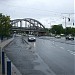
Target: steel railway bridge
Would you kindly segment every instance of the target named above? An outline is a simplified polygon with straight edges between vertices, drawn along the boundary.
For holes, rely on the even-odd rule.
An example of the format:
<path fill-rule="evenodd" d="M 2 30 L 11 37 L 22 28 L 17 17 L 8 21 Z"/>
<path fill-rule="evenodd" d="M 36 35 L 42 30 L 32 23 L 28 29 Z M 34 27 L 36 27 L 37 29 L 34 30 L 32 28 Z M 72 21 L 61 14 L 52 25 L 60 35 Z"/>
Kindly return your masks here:
<path fill-rule="evenodd" d="M 28 34 L 41 35 L 45 35 L 46 33 L 44 25 L 41 25 L 43 24 L 38 21 L 34 19 L 30 18 L 26 18 L 24 19 L 19 19 L 11 20 L 11 22 L 10 22 L 12 26 L 12 31 L 15 33 L 24 33 Z"/>

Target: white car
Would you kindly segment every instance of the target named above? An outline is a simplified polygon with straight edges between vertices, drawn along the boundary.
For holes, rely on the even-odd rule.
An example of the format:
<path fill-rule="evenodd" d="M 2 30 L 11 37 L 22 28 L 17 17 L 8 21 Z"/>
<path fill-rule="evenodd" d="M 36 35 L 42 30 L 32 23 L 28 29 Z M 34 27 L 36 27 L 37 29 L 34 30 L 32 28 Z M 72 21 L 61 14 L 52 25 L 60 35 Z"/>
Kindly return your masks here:
<path fill-rule="evenodd" d="M 56 35 L 55 38 L 61 38 L 61 36 L 60 35 Z"/>
<path fill-rule="evenodd" d="M 29 35 L 28 37 L 28 41 L 31 42 L 35 42 L 36 40 L 36 39 L 33 35 Z"/>

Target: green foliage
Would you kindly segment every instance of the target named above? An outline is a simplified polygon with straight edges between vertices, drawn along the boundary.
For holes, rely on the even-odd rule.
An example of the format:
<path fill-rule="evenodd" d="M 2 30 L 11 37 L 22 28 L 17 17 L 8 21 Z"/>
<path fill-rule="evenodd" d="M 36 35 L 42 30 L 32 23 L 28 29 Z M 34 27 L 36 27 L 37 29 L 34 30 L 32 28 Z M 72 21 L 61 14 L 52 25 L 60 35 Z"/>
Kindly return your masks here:
<path fill-rule="evenodd" d="M 53 25 L 50 30 L 50 32 L 57 35 L 58 34 L 63 34 L 67 35 L 72 34 L 74 37 L 75 35 L 75 28 L 69 27 L 64 28 L 63 29 L 62 24 L 58 25 Z"/>
<path fill-rule="evenodd" d="M 5 36 L 5 37 L 10 35 L 11 30 L 10 17 L 8 16 L 6 16 L 1 13 L 0 14 L 0 36 Z"/>
<path fill-rule="evenodd" d="M 67 27 L 66 27 L 65 31 L 66 35 L 73 34 L 71 35 L 75 36 L 75 28 Z"/>
<path fill-rule="evenodd" d="M 54 34 L 59 34 L 63 33 L 63 29 L 62 24 L 58 25 L 53 25 L 51 29 L 51 32 Z"/>

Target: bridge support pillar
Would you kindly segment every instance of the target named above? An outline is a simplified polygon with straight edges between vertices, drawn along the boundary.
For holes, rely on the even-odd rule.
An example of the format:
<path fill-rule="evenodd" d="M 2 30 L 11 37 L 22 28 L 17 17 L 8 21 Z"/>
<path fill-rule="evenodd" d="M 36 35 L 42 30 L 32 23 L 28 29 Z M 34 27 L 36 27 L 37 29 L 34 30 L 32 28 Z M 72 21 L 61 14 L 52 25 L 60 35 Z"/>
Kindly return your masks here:
<path fill-rule="evenodd" d="M 20 21 L 20 27 L 22 27 L 22 21 Z"/>
<path fill-rule="evenodd" d="M 18 21 L 17 23 L 17 28 L 18 26 Z"/>
<path fill-rule="evenodd" d="M 25 20 L 25 27 L 27 27 L 27 22 Z"/>

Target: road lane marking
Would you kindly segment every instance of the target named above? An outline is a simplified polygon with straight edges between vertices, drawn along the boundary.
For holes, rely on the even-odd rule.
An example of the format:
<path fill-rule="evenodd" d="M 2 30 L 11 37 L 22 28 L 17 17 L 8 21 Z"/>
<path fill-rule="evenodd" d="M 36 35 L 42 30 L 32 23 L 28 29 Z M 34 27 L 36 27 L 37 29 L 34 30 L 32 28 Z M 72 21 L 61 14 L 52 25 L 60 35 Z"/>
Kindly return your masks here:
<path fill-rule="evenodd" d="M 73 52 L 74 53 L 75 55 L 75 52 Z"/>
<path fill-rule="evenodd" d="M 56 48 L 52 45 L 49 46 L 54 48 Z"/>
<path fill-rule="evenodd" d="M 64 49 L 64 47 L 59 47 L 62 49 Z"/>
<path fill-rule="evenodd" d="M 55 42 L 51 43 L 54 44 L 54 43 Z"/>
<path fill-rule="evenodd" d="M 71 53 L 69 53 L 73 55 L 75 54 Z"/>
<path fill-rule="evenodd" d="M 75 52 L 71 51 L 72 50 L 67 50 L 70 54 L 75 55 Z"/>
<path fill-rule="evenodd" d="M 53 47 L 52 45 L 51 47 Z"/>
<path fill-rule="evenodd" d="M 69 51 L 71 50 L 66 50 Z"/>
<path fill-rule="evenodd" d="M 74 54 L 72 51 L 71 54 Z"/>
<path fill-rule="evenodd" d="M 67 51 L 71 53 L 74 51 L 68 50 Z"/>
<path fill-rule="evenodd" d="M 56 46 L 58 46 L 57 44 Z"/>
<path fill-rule="evenodd" d="M 73 55 L 75 55 L 74 52 Z"/>

